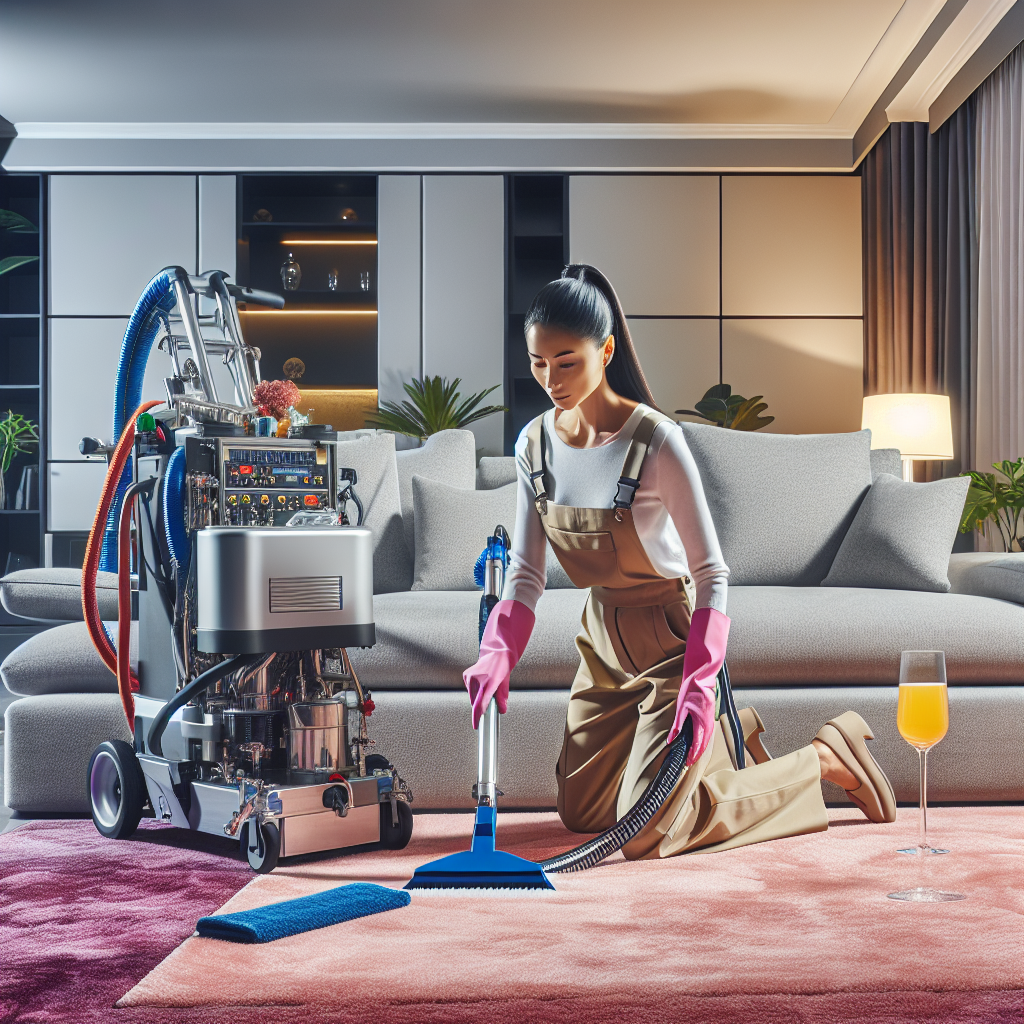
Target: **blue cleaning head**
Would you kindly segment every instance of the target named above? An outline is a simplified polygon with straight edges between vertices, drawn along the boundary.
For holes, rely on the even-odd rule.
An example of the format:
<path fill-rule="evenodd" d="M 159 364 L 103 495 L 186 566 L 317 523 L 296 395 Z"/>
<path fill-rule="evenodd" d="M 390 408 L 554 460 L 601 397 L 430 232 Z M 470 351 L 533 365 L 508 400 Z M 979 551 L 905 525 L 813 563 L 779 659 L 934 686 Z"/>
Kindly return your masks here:
<path fill-rule="evenodd" d="M 509 547 L 510 543 L 507 533 L 503 526 L 497 526 L 494 535 L 488 537 L 487 545 L 478 557 L 475 563 L 473 573 L 475 585 L 483 590 L 485 582 L 485 572 L 486 562 L 490 559 L 501 560 L 506 568 L 510 561 Z"/>

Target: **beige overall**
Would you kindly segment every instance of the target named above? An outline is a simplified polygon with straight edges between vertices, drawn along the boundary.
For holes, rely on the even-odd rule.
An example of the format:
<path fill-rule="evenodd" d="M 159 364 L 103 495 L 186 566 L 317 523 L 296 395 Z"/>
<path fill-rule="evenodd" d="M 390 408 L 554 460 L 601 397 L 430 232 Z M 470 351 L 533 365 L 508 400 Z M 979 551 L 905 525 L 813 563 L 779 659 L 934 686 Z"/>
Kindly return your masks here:
<path fill-rule="evenodd" d="M 690 620 L 693 586 L 688 577 L 667 580 L 655 571 L 636 532 L 631 507 L 650 440 L 658 423 L 673 421 L 651 410 L 638 424 L 627 452 L 613 509 L 574 508 L 555 504 L 547 498 L 542 417 L 533 420 L 527 430 L 527 461 L 538 513 L 555 554 L 576 586 L 591 589 L 576 642 L 582 660 L 571 689 L 563 746 L 557 765 L 558 813 L 566 826 L 576 832 L 597 832 L 610 826 L 632 807 L 656 773 L 664 757 L 668 732 L 673 724 Z M 760 720 L 751 708 L 740 713 L 748 767 L 738 770 L 726 717 L 722 714 L 705 753 L 684 774 L 673 794 L 647 828 L 623 850 L 628 859 L 666 857 L 686 852 L 708 852 L 827 829 L 827 817 L 821 793 L 819 760 L 812 746 L 772 760 L 759 742 Z"/>

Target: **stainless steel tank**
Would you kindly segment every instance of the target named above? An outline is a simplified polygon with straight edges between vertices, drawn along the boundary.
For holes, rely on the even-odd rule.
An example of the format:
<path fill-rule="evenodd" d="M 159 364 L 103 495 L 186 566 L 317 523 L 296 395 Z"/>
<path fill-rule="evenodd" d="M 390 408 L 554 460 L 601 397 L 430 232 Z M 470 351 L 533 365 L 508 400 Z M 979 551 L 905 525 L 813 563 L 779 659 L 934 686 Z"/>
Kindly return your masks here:
<path fill-rule="evenodd" d="M 365 647 L 374 645 L 372 534 L 367 528 L 334 526 L 290 528 L 232 526 L 211 526 L 197 532 L 197 642 L 199 650 L 208 653 L 263 653 L 337 647 Z"/>

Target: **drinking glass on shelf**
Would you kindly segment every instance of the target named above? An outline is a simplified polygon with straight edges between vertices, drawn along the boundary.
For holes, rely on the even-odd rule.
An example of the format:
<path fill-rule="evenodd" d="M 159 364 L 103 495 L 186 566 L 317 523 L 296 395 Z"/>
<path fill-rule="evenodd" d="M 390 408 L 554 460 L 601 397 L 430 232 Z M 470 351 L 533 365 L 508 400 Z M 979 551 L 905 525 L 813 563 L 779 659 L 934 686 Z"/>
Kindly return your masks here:
<path fill-rule="evenodd" d="M 948 850 L 934 848 L 929 844 L 927 834 L 927 756 L 930 749 L 944 738 L 948 730 L 949 716 L 944 653 L 940 651 L 903 651 L 901 659 L 897 719 L 898 730 L 905 740 L 917 750 L 919 758 L 920 800 L 920 831 L 917 845 L 900 849 L 899 853 L 915 855 L 930 855 L 949 854 Z M 921 887 L 888 894 L 889 898 L 912 902 L 942 902 L 964 899 L 962 894 Z"/>

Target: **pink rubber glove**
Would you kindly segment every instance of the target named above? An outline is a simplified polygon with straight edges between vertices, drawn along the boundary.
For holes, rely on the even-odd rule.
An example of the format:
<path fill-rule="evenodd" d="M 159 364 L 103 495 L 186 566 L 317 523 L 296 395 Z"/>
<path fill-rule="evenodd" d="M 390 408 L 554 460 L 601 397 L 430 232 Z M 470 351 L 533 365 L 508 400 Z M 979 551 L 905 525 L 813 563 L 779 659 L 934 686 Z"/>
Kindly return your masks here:
<path fill-rule="evenodd" d="M 512 600 L 502 600 L 496 604 L 489 615 L 480 646 L 480 656 L 477 662 L 463 673 L 463 678 L 472 702 L 473 727 L 477 727 L 492 697 L 496 700 L 499 712 L 504 714 L 507 709 L 510 673 L 518 662 L 529 640 L 535 621 L 535 614 L 525 604 Z"/>
<path fill-rule="evenodd" d="M 687 759 L 687 765 L 693 764 L 706 750 L 716 723 L 715 714 L 715 694 L 717 675 L 725 660 L 727 642 L 731 619 L 714 608 L 699 608 L 692 614 L 684 658 L 683 673 L 674 723 L 668 737 L 669 744 L 679 735 L 686 716 L 690 714 L 693 724 L 693 740 Z"/>

